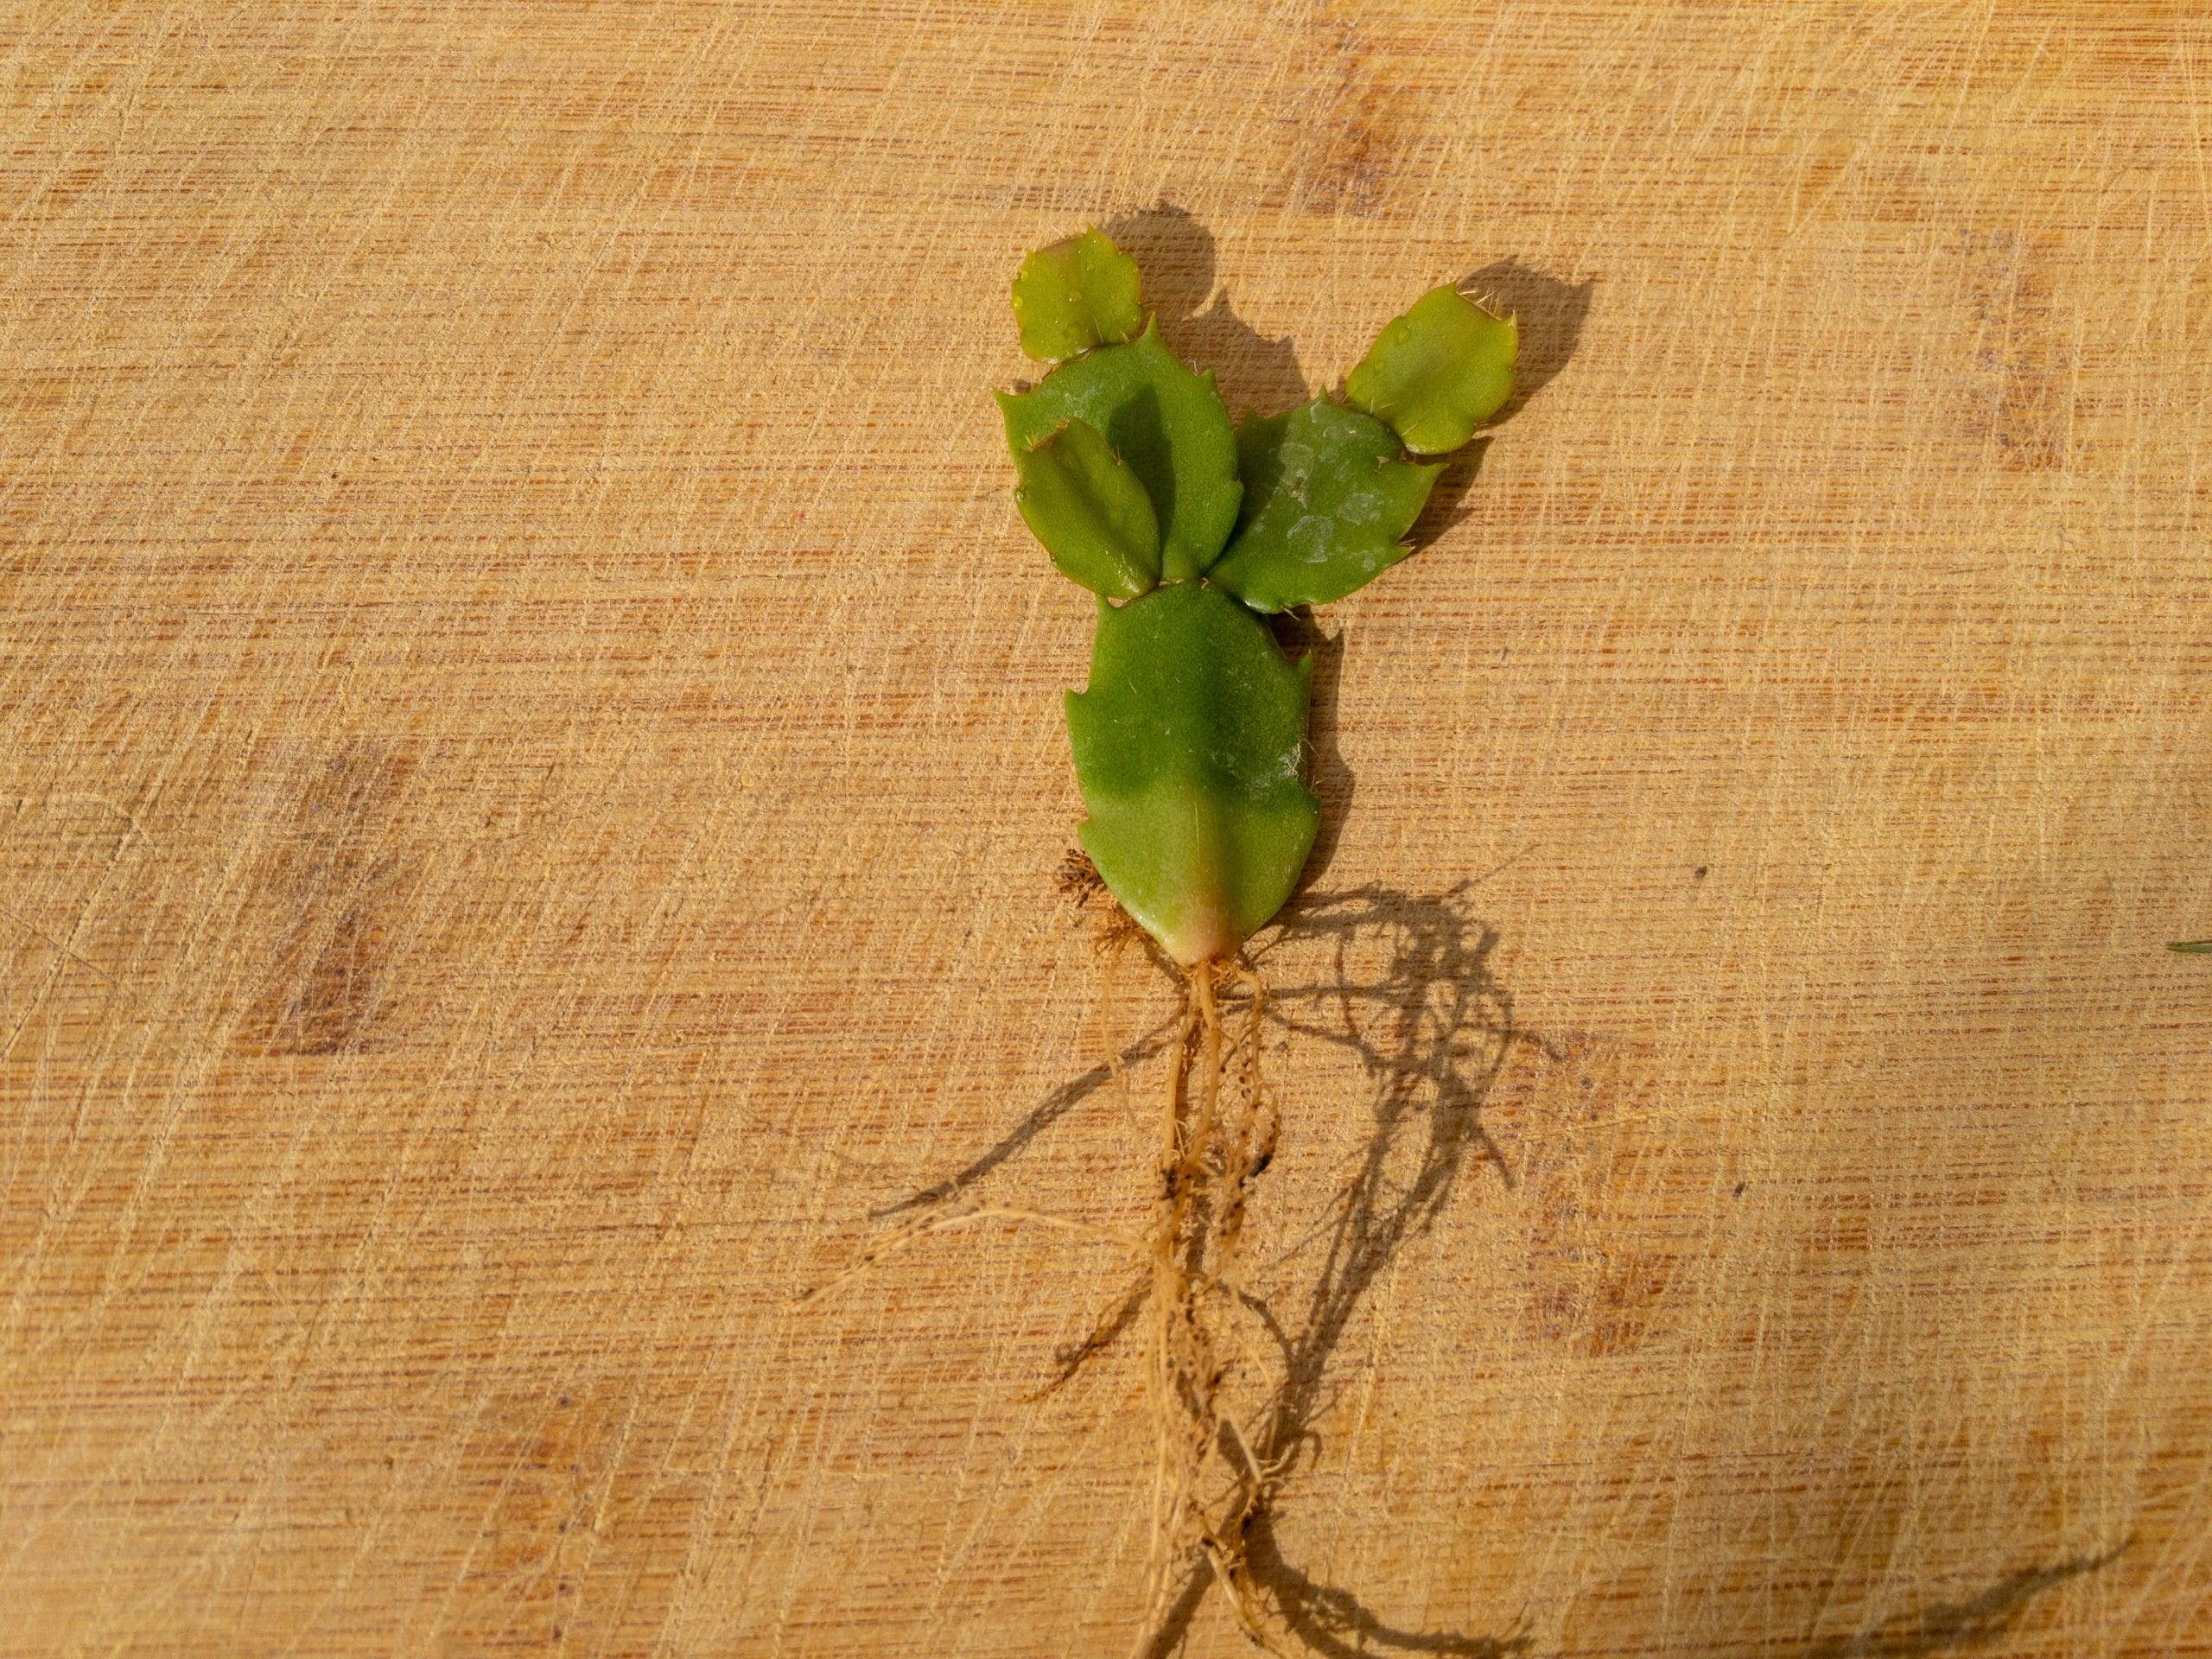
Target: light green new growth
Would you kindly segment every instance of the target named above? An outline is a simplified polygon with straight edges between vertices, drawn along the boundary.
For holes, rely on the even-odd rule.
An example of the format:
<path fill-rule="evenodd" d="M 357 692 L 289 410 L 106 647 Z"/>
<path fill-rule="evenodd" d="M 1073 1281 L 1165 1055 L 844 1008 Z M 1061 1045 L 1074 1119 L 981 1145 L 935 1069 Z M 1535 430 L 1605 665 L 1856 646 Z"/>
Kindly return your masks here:
<path fill-rule="evenodd" d="M 1015 460 L 1022 482 L 1015 498 L 1020 513 L 1061 572 L 1104 598 L 1135 598 L 1155 586 L 1160 572 L 1161 538 L 1150 495 L 1096 429 L 1080 419 L 1072 419 L 1026 450 L 1016 450 Z"/>
<path fill-rule="evenodd" d="M 1096 345 L 1128 341 L 1144 323 L 1136 264 L 1102 233 L 1094 229 L 1031 253 L 1013 283 L 1012 299 L 1026 355 L 1052 363 L 1070 358 Z"/>
<path fill-rule="evenodd" d="M 1228 958 L 1288 899 L 1313 842 L 1319 806 L 1301 779 L 1308 711 L 1308 669 L 1287 660 L 1260 614 L 1348 595 L 1398 560 L 1441 467 L 1407 460 L 1459 448 L 1510 395 L 1516 329 L 1440 287 L 1391 323 L 1347 383 L 1348 408 L 1328 397 L 1233 429 L 1211 375 L 1192 373 L 1141 314 L 1135 266 L 1096 230 L 1030 255 L 1013 288 L 1025 352 L 1058 365 L 1030 392 L 998 395 L 1020 479 L 1019 509 L 1059 569 L 1102 597 L 1089 688 L 1066 698 L 1074 761 L 1089 815 L 1080 836 L 1099 873 L 1124 908 L 1185 967 Z"/>
<path fill-rule="evenodd" d="M 1467 443 L 1476 428 L 1497 412 L 1510 396 L 1517 345 L 1517 326 L 1480 309 L 1448 285 L 1431 290 L 1404 315 L 1388 325 L 1368 355 L 1346 379 L 1347 402 L 1389 423 L 1414 454 L 1443 454 Z"/>

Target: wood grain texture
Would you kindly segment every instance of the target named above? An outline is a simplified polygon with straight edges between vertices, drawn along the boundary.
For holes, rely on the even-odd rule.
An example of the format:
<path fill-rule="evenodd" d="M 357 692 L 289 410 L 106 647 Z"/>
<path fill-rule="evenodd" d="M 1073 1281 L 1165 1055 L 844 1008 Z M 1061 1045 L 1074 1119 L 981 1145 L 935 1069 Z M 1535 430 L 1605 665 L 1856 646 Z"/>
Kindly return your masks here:
<path fill-rule="evenodd" d="M 1053 879 L 1077 812 L 1057 698 L 1084 675 L 1090 607 L 1024 536 L 987 389 L 1021 377 L 1005 288 L 1023 249 L 1097 221 L 1141 256 L 1170 342 L 1264 409 L 1336 381 L 1382 321 L 1432 283 L 1469 275 L 1522 316 L 1530 384 L 1420 555 L 1326 613 L 1319 762 L 1327 857 L 1269 956 L 1286 1138 L 1254 1219 L 1249 1393 L 1274 1395 L 1288 1469 L 1262 1575 L 1314 1652 L 1670 1656 L 2212 1654 L 2212 969 L 2161 945 L 2212 932 L 2212 26 L 2191 6 L 491 3 L 21 3 L 0 35 L 0 1655 L 1119 1655 L 1135 1634 L 1149 1452 L 1133 1352 L 1032 1397 L 1126 1278 L 1116 1246 L 1010 1224 L 932 1239 L 801 1313 L 785 1303 L 882 1230 L 875 1211 L 978 1164 L 969 1196 L 1135 1228 L 1147 1200 L 1147 1151 L 1099 1065 L 1165 1014 L 1167 988 L 1133 957 L 1109 973 Z M 1217 1596 L 1182 1631 L 1192 1656 L 1242 1650 Z"/>

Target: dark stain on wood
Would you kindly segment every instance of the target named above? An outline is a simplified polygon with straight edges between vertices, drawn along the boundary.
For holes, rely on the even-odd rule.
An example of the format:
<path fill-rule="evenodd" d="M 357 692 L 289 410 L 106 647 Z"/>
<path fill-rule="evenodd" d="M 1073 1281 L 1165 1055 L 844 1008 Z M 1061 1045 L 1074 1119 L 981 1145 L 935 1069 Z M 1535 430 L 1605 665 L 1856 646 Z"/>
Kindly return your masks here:
<path fill-rule="evenodd" d="M 1999 465 L 2008 471 L 2037 473 L 2064 466 L 2072 410 L 2062 353 L 2053 344 L 2055 307 L 2040 246 L 2024 233 L 1970 234 L 1963 245 L 1967 299 L 1976 327 L 1978 377 L 1967 424 L 1972 435 L 1988 444 Z"/>
<path fill-rule="evenodd" d="M 1637 1210 L 1639 1144 L 1633 1131 L 1609 1127 L 1622 1119 L 1639 1117 L 1618 1046 L 1586 1033 L 1567 1038 L 1542 1069 L 1551 1074 L 1532 1109 L 1549 1118 L 1555 1130 L 1529 1149 L 1522 1170 L 1528 1224 L 1527 1283 L 1521 1325 L 1529 1337 L 1593 1358 L 1636 1350 L 1643 1344 L 1670 1284 L 1672 1262 L 1668 1253 L 1639 1247 L 1650 1242 Z"/>
<path fill-rule="evenodd" d="M 286 831 L 272 849 L 263 886 L 283 918 L 266 983 L 245 1024 L 241 1046 L 261 1053 L 327 1056 L 362 1047 L 390 989 L 389 944 L 412 863 L 397 844 L 391 824 L 394 804 L 413 769 L 412 757 L 378 744 L 353 741 L 312 766 Z"/>
<path fill-rule="evenodd" d="M 1388 130 L 1389 105 L 1369 67 L 1373 48 L 1358 24 L 1323 21 L 1315 55 L 1318 82 L 1300 148 L 1298 175 L 1298 205 L 1309 213 L 1369 218 L 1379 212 L 1398 149 Z"/>

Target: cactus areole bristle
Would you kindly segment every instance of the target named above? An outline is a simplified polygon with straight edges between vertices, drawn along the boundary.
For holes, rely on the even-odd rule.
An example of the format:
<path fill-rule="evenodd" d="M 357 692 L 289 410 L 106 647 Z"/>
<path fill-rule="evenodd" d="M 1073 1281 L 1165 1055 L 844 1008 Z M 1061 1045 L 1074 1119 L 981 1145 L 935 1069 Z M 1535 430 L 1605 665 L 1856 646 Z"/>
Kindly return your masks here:
<path fill-rule="evenodd" d="M 1440 467 L 1412 461 L 1455 449 L 1510 397 L 1517 339 L 1513 324 L 1481 310 L 1449 287 L 1434 289 L 1389 326 L 1348 379 L 1345 403 L 1320 397 L 1297 409 L 1233 427 L 1210 373 L 1194 373 L 1173 355 L 1142 310 L 1135 264 L 1094 229 L 1029 255 L 1012 289 L 1024 351 L 1056 365 L 1031 392 L 1000 395 L 1023 517 L 1060 572 L 1100 596 L 1089 687 L 1066 696 L 1066 720 L 1087 817 L 1078 832 L 1086 852 L 1121 905 L 1184 967 L 1230 957 L 1279 911 L 1294 889 L 1317 831 L 1319 804 L 1303 782 L 1310 684 L 1307 664 L 1287 659 L 1260 613 L 1343 598 L 1399 560 Z"/>

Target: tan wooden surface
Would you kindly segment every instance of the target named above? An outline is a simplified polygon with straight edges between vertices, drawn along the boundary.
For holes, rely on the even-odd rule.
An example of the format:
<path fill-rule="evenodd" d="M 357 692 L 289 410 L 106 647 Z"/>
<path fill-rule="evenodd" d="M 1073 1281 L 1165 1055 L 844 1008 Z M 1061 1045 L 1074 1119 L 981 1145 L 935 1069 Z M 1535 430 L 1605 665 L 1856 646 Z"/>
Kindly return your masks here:
<path fill-rule="evenodd" d="M 963 1198 L 1140 1227 L 1150 1149 L 1098 1065 L 1167 1014 L 1169 986 L 1135 956 L 1109 971 L 1054 879 L 1078 814 L 1057 699 L 1084 675 L 1090 605 L 1027 542 L 986 390 L 1022 376 L 1004 291 L 1023 249 L 1097 221 L 1142 258 L 1171 342 L 1263 409 L 1335 383 L 1381 323 L 1429 283 L 1465 276 L 1521 315 L 1530 385 L 1416 558 L 1321 617 L 1325 860 L 1266 958 L 1286 1137 L 1255 1216 L 1247 1353 L 1236 1387 L 1274 1403 L 1282 1495 L 1254 1559 L 1300 1651 L 1490 1656 L 2212 1653 L 2212 965 L 2162 947 L 2211 931 L 2212 23 L 2197 7 L 1010 4 L 22 3 L 0 36 L 0 1654 L 1121 1655 L 1136 1633 L 1150 1447 L 1131 1345 L 1034 1397 L 1128 1274 L 1115 1244 L 1014 1222 L 936 1236 L 799 1314 L 785 1305 L 888 1226 L 876 1211 L 969 1171 Z M 1192 1656 L 1241 1650 L 1217 1595 L 1179 1630 Z"/>

